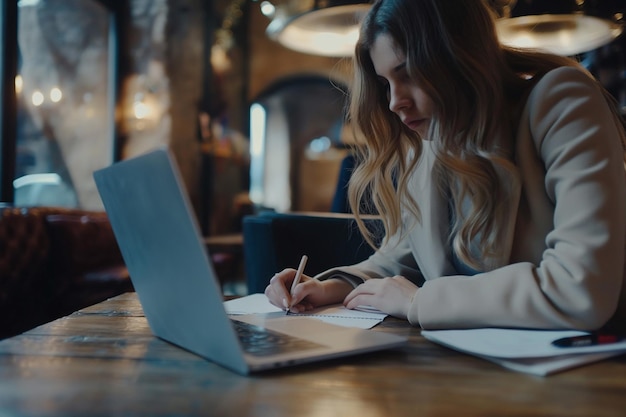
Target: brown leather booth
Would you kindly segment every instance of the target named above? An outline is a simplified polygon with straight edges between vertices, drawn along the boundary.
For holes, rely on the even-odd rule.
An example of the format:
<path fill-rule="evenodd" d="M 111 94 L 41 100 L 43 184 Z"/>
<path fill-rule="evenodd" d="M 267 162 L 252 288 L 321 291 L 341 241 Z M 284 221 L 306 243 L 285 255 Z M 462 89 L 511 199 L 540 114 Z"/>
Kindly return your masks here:
<path fill-rule="evenodd" d="M 0 206 L 0 339 L 17 334 L 36 326 L 121 293 L 134 290 L 107 217 L 104 212 L 52 207 L 22 207 Z"/>

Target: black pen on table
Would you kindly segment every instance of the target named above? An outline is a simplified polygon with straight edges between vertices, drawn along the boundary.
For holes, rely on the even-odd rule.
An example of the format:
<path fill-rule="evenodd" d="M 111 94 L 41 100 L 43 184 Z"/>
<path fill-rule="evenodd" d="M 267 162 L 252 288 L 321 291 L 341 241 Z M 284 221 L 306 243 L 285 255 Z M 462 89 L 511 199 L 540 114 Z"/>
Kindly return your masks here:
<path fill-rule="evenodd" d="M 295 276 L 291 286 L 290 292 L 290 296 L 293 295 L 293 292 L 295 288 L 299 283 L 302 277 L 308 258 L 305 254 L 302 257 Z M 292 305 L 290 301 L 289 305 L 286 310 L 286 314 L 289 314 L 290 309 Z"/>
<path fill-rule="evenodd" d="M 552 342 L 554 346 L 566 348 L 569 347 L 579 347 L 601 345 L 606 344 L 617 343 L 626 340 L 624 336 L 615 334 L 595 333 L 591 333 L 589 334 L 558 339 Z"/>

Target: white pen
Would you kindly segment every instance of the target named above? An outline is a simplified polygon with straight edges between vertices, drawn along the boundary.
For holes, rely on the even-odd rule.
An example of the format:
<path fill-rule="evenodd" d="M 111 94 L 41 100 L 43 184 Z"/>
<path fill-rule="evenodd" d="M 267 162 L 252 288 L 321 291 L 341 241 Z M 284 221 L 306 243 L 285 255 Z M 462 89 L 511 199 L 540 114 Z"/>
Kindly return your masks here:
<path fill-rule="evenodd" d="M 292 295 L 295 288 L 299 283 L 302 277 L 308 258 L 306 255 L 303 255 L 301 259 L 300 263 L 296 272 L 296 274 L 292 283 L 290 291 L 290 295 Z M 292 307 L 291 302 L 286 310 L 287 315 L 288 314 L 291 307 Z"/>

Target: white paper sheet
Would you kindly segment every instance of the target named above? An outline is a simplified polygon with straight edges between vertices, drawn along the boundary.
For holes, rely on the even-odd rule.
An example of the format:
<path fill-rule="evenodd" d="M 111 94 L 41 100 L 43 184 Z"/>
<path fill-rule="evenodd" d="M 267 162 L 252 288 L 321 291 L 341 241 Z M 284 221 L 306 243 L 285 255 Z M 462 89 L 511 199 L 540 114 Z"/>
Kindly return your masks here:
<path fill-rule="evenodd" d="M 548 375 L 626 353 L 626 342 L 603 344 L 592 346 L 560 348 L 552 345 L 552 341 L 565 337 L 569 337 L 586 334 L 578 331 L 545 331 L 505 329 L 472 329 L 468 330 L 456 330 L 422 331 L 422 335 L 429 340 L 464 353 L 472 354 L 495 363 L 508 369 L 541 376 Z"/>
<path fill-rule="evenodd" d="M 551 331 L 486 328 L 484 329 L 456 330 L 422 331 L 422 335 L 428 339 L 471 354 L 508 359 L 556 356 L 568 354 L 609 352 L 614 351 L 626 351 L 626 341 L 616 343 L 577 347 L 560 348 L 552 345 L 553 341 L 561 338 L 587 334 L 579 331 Z"/>
<path fill-rule="evenodd" d="M 558 356 L 553 356 L 545 358 L 502 359 L 491 357 L 481 357 L 508 369 L 520 372 L 541 376 L 545 376 L 570 369 L 582 366 L 586 364 L 600 361 L 611 357 L 620 355 L 626 352 L 605 352 L 601 353 L 581 354 Z"/>

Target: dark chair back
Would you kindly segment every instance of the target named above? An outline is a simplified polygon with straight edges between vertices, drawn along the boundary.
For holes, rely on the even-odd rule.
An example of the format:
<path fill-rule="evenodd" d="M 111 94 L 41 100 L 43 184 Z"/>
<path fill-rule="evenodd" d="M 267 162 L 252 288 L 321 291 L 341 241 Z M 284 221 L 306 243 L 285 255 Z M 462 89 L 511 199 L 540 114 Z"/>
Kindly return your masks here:
<path fill-rule="evenodd" d="M 349 215 L 284 213 L 267 212 L 261 214 L 243 217 L 244 252 L 246 277 L 249 294 L 263 292 L 274 274 L 288 267 L 296 268 L 303 254 L 309 258 L 305 271 L 307 275 L 312 276 L 336 266 L 350 265 L 366 259 L 373 253 L 373 249 L 365 242 L 353 217 Z M 367 227 L 381 227 L 380 220 L 374 218 L 366 220 Z"/>

